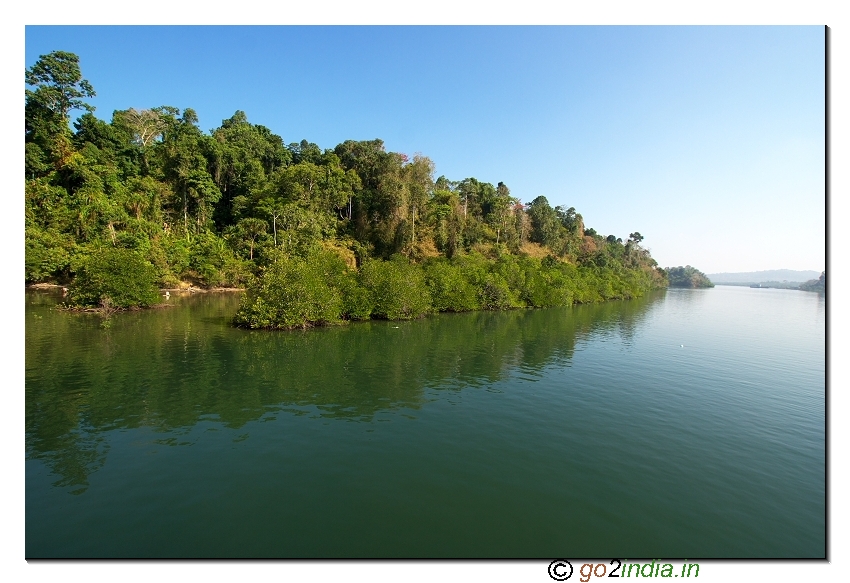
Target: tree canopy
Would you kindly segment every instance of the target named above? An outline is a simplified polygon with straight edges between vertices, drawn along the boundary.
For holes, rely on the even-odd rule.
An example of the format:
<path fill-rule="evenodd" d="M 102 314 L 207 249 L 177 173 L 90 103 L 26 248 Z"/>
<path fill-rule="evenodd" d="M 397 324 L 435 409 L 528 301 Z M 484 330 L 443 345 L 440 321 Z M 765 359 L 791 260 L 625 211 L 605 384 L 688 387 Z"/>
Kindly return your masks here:
<path fill-rule="evenodd" d="M 326 322 L 364 317 L 413 317 L 432 311 L 535 306 L 633 296 L 666 283 L 666 276 L 642 245 L 643 235 L 634 231 L 624 245 L 622 238 L 587 229 L 575 207 L 552 206 L 543 194 L 526 204 L 503 182 L 491 183 L 471 176 L 456 180 L 434 176 L 435 163 L 425 155 L 387 151 L 382 140 L 347 140 L 326 150 L 305 139 L 288 142 L 240 110 L 208 132 L 201 131 L 195 110 L 162 104 L 114 111 L 109 122 L 96 118 L 86 100 L 96 93 L 83 77 L 76 54 L 58 51 L 42 56 L 26 73 L 25 191 L 26 281 L 54 281 L 81 285 L 88 259 L 110 249 L 125 250 L 148 266 L 157 286 L 254 286 L 250 298 L 262 298 L 271 281 L 319 281 L 301 260 L 335 254 L 341 262 L 319 261 L 329 269 L 327 298 L 346 297 L 314 321 Z M 70 111 L 82 111 L 71 127 Z M 340 264 L 348 275 L 335 277 Z"/>
<path fill-rule="evenodd" d="M 714 287 L 714 285 L 706 275 L 692 266 L 688 265 L 687 266 L 671 267 L 666 268 L 668 278 L 670 287 L 707 288 Z"/>

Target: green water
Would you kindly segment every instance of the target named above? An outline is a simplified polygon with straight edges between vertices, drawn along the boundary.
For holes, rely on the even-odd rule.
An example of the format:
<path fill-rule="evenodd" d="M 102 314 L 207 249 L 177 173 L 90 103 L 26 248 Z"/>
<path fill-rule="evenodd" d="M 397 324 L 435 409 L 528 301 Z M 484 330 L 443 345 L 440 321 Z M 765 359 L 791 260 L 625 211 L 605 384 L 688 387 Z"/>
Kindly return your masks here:
<path fill-rule="evenodd" d="M 436 316 L 413 322 L 370 322 L 303 332 L 244 331 L 227 325 L 240 300 L 235 293 L 171 299 L 172 308 L 116 315 L 104 329 L 98 316 L 55 311 L 56 294 L 26 293 L 26 553 L 28 557 L 673 557 L 825 557 L 825 299 L 800 291 L 719 287 L 709 290 L 668 290 L 640 300 L 571 308 Z"/>

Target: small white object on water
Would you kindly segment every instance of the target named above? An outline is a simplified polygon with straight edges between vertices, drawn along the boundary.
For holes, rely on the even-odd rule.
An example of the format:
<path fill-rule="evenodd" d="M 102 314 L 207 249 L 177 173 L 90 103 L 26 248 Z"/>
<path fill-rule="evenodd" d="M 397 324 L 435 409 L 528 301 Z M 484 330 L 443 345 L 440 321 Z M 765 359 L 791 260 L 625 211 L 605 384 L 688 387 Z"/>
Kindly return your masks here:
<path fill-rule="evenodd" d="M 685 346 L 683 344 L 679 346 L 683 348 Z"/>
<path fill-rule="evenodd" d="M 165 298 L 168 299 L 170 298 L 170 292 L 168 291 L 166 291 L 164 295 Z"/>

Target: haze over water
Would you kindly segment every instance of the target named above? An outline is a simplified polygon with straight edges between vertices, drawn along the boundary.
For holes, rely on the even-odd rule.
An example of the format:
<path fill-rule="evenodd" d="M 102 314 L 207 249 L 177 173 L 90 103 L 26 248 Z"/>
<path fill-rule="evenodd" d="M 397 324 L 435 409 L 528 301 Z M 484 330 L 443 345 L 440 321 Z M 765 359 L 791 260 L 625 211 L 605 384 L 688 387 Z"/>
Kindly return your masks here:
<path fill-rule="evenodd" d="M 239 300 L 236 294 L 172 298 L 173 308 L 116 315 L 105 330 L 98 317 L 54 311 L 55 294 L 26 293 L 26 552 L 28 557 L 621 557 L 825 557 L 825 298 L 815 293 L 720 286 L 710 290 L 667 290 L 639 300 L 559 309 L 440 315 L 414 322 L 368 322 L 302 332 L 249 332 L 228 326 Z"/>

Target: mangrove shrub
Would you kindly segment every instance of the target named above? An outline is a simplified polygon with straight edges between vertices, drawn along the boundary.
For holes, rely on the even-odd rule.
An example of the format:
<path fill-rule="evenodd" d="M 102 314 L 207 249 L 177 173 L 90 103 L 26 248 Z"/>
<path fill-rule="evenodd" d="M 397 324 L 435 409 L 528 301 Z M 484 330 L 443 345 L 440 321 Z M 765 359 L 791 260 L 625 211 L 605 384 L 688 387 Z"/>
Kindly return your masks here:
<path fill-rule="evenodd" d="M 418 318 L 432 312 L 431 296 L 426 286 L 423 271 L 419 266 L 411 264 L 402 256 L 395 256 L 390 261 L 373 260 L 365 263 L 361 269 L 360 276 L 363 287 L 370 292 L 374 304 L 373 317 L 393 320 Z"/>
<path fill-rule="evenodd" d="M 137 251 L 128 249 L 107 247 L 85 256 L 77 267 L 75 279 L 69 290 L 69 300 L 75 306 L 97 306 L 107 303 L 111 306 L 123 308 L 138 307 L 148 307 L 160 301 L 157 283 L 157 269 Z"/>
<path fill-rule="evenodd" d="M 316 250 L 305 257 L 278 255 L 273 263 L 266 267 L 260 278 L 249 287 L 235 317 L 236 325 L 254 328 L 288 329 L 303 328 L 337 322 L 341 319 L 344 304 L 342 292 L 349 283 L 346 277 L 346 265 L 335 253 L 325 250 Z"/>

